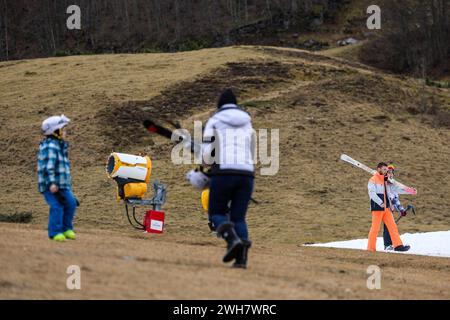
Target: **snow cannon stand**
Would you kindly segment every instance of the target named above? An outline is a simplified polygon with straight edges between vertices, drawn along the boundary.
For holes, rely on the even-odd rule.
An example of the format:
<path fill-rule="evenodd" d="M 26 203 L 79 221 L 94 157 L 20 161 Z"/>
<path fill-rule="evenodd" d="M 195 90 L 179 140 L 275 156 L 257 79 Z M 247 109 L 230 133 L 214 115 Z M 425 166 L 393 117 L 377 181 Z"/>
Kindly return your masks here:
<path fill-rule="evenodd" d="M 144 199 L 151 176 L 151 159 L 147 156 L 139 156 L 121 153 L 112 153 L 108 159 L 106 169 L 109 178 L 113 179 L 117 184 L 117 191 L 116 198 L 125 203 L 125 212 L 130 225 L 136 229 L 140 230 L 144 230 L 149 233 L 163 233 L 165 215 L 162 206 L 165 202 L 166 198 L 166 190 L 165 186 L 157 181 L 153 181 L 153 197 L 148 199 Z M 145 215 L 138 220 L 136 207 L 150 207 L 152 210 L 146 210 Z"/>

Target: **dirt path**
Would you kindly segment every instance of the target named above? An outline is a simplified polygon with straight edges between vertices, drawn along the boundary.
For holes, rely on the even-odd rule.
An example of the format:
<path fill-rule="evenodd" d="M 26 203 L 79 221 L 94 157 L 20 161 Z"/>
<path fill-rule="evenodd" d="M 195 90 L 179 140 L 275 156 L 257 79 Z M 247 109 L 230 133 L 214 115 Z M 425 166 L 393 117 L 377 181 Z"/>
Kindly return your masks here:
<path fill-rule="evenodd" d="M 404 256 L 380 253 L 372 255 L 362 251 L 309 248 L 286 245 L 282 246 L 262 246 L 257 243 L 252 251 L 250 268 L 246 270 L 234 270 L 221 263 L 222 243 L 216 239 L 175 238 L 167 235 L 151 236 L 132 231 L 122 233 L 103 231 L 81 230 L 77 242 L 55 243 L 47 239 L 45 230 L 26 225 L 0 224 L 0 299 L 17 299 L 29 298 L 36 299 L 255 299 L 349 299 L 362 298 L 366 299 L 421 298 L 450 298 L 450 284 L 446 279 L 450 270 L 449 259 L 413 256 Z M 368 265 L 380 265 L 382 272 L 382 290 L 368 290 L 366 286 L 367 277 L 366 270 Z M 67 269 L 68 265 L 78 265 L 81 269 L 81 290 L 70 290 L 66 289 Z"/>

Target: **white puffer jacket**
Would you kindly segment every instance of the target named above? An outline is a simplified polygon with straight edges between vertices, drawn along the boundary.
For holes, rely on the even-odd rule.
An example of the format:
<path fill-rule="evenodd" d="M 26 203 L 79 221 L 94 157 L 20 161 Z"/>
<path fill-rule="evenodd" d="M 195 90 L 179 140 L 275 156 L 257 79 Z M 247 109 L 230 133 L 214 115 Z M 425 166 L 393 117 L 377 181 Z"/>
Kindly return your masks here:
<path fill-rule="evenodd" d="M 203 135 L 203 154 L 206 164 L 212 164 L 211 175 L 234 174 L 254 175 L 254 158 L 255 138 L 250 115 L 234 104 L 225 104 L 207 121 Z"/>

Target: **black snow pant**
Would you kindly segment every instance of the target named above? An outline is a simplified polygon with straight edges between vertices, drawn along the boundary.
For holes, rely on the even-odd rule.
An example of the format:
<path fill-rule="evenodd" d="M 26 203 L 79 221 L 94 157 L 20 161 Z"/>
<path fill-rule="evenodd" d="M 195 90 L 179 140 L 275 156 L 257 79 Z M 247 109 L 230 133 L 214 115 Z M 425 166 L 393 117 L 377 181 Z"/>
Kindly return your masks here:
<path fill-rule="evenodd" d="M 384 223 L 383 235 L 384 245 L 386 247 L 387 247 L 391 245 L 392 245 L 392 241 L 387 227 Z"/>

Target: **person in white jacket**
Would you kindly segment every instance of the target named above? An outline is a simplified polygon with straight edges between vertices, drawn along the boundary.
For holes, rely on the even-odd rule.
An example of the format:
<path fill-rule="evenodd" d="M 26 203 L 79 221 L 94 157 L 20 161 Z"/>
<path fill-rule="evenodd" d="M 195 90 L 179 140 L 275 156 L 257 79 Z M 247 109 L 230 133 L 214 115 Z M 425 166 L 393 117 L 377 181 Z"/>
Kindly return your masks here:
<path fill-rule="evenodd" d="M 251 243 L 249 239 L 246 218 L 247 209 L 253 191 L 254 179 L 254 133 L 250 115 L 238 107 L 236 98 L 231 89 L 227 89 L 222 94 L 218 102 L 218 110 L 207 122 L 203 135 L 203 153 L 205 164 L 211 165 L 210 175 L 211 177 L 208 209 L 209 219 L 220 237 L 224 238 L 227 243 L 227 249 L 222 261 L 227 262 L 235 260 L 233 267 L 246 268 L 248 253 Z"/>
<path fill-rule="evenodd" d="M 390 208 L 392 212 L 397 211 L 402 217 L 407 215 L 407 209 L 405 209 L 401 203 L 399 198 L 399 194 L 405 194 L 405 192 L 398 186 L 389 181 L 394 178 L 395 167 L 393 164 L 389 164 L 387 168 L 388 168 L 387 175 L 387 183 L 388 195 L 390 203 Z M 388 229 L 384 223 L 383 233 L 383 237 L 385 250 L 393 250 L 392 241 Z"/>

